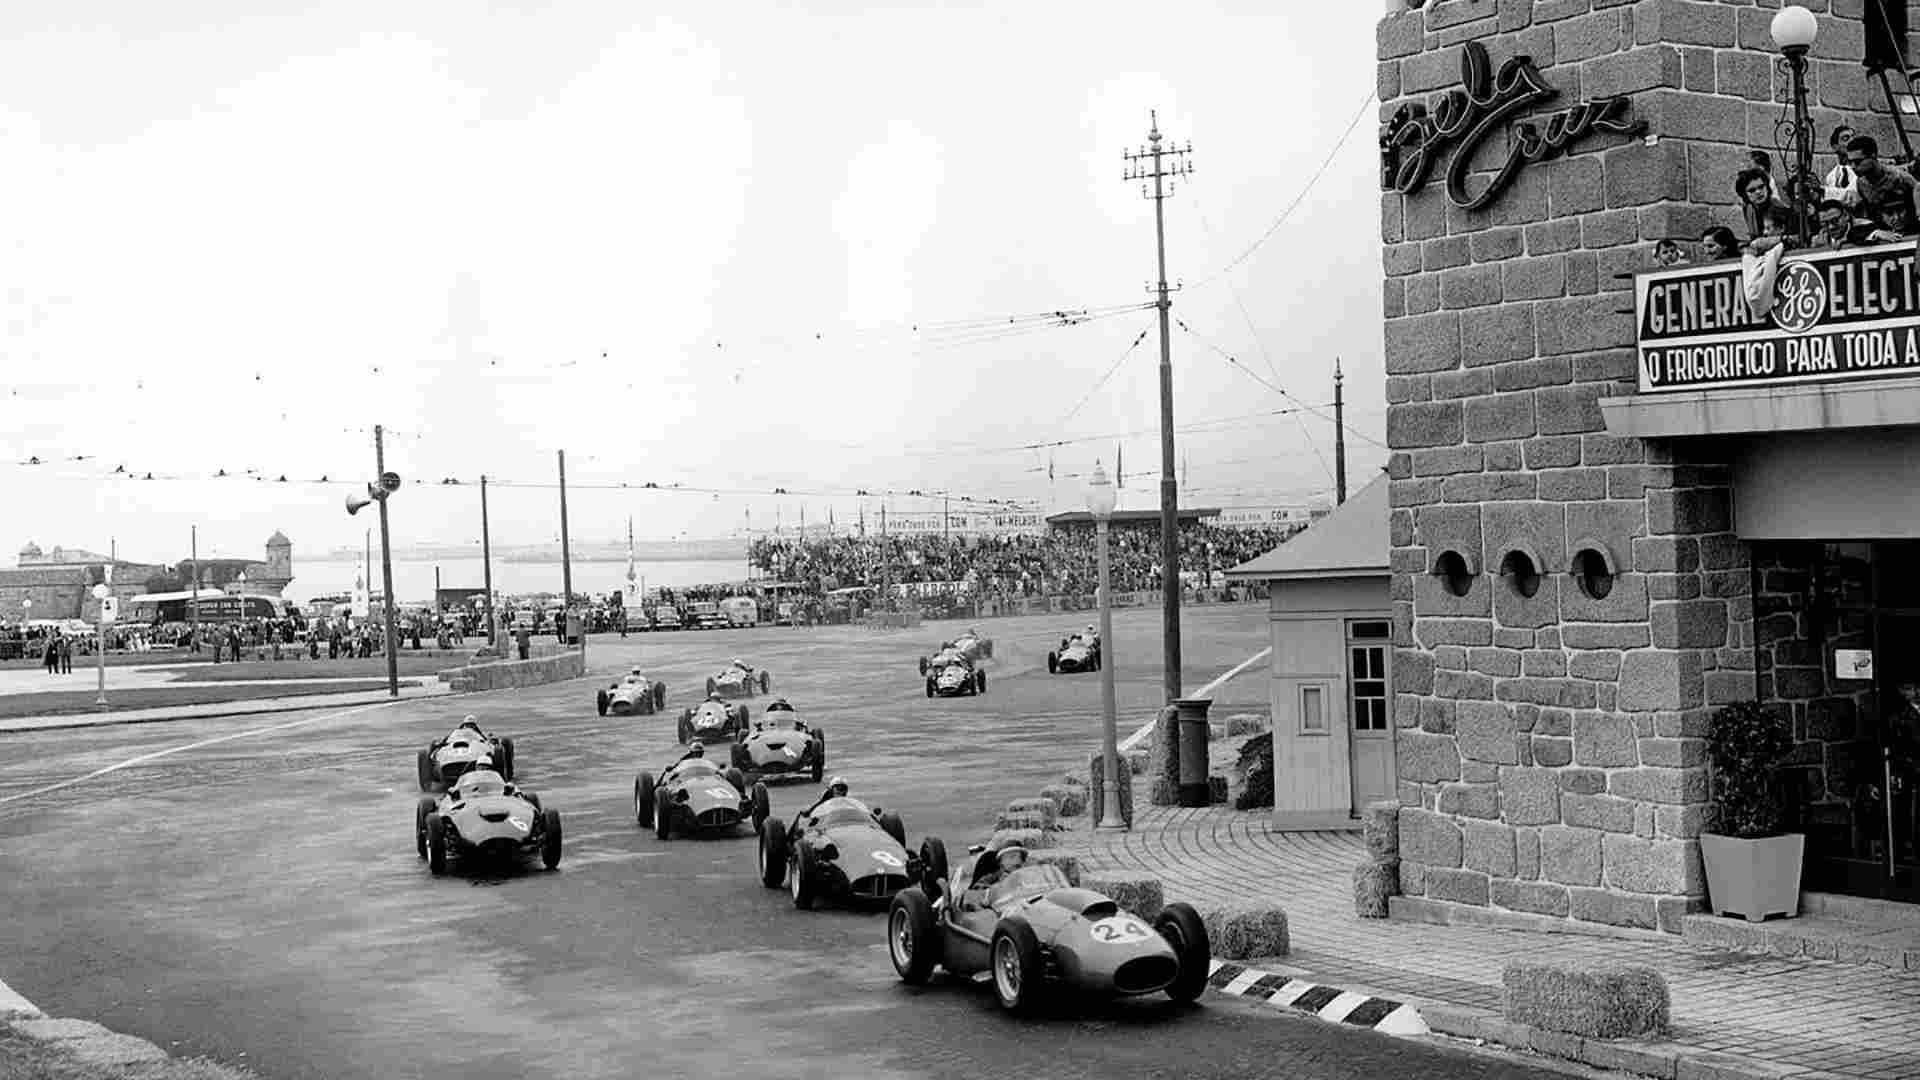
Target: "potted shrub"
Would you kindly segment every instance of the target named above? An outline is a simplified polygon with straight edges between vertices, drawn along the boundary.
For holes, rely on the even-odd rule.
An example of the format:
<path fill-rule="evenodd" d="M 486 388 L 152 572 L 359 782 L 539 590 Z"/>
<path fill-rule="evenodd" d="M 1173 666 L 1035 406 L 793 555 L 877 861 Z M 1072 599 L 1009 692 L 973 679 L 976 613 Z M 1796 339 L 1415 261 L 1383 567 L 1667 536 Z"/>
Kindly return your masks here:
<path fill-rule="evenodd" d="M 1712 718 L 1708 744 L 1711 767 L 1713 828 L 1700 837 L 1711 911 L 1723 916 L 1736 914 L 1756 922 L 1774 914 L 1797 916 L 1805 836 L 1782 831 L 1783 807 L 1774 772 L 1794 746 L 1789 718 L 1752 702 L 1738 702 L 1719 709 Z"/>

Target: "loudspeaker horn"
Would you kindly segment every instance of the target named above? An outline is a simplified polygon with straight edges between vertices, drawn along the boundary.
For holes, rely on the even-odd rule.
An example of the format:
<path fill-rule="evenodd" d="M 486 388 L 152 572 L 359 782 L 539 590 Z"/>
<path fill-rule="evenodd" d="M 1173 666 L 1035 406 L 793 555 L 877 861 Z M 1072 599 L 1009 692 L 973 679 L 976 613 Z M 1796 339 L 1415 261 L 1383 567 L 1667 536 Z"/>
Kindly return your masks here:
<path fill-rule="evenodd" d="M 350 515 L 356 515 L 359 510 L 371 504 L 375 500 L 369 495 L 354 493 L 346 496 L 346 508 Z"/>

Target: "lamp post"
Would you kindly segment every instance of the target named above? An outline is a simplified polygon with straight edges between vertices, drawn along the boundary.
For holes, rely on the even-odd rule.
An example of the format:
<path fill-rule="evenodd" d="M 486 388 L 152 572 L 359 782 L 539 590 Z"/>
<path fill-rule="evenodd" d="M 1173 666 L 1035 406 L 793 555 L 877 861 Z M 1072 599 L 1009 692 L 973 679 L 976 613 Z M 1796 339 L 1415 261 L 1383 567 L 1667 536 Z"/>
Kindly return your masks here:
<path fill-rule="evenodd" d="M 1794 160 L 1787 179 L 1788 198 L 1793 210 L 1799 241 L 1803 246 L 1811 242 L 1822 190 L 1815 174 L 1813 140 L 1815 132 L 1807 107 L 1805 79 L 1808 53 L 1817 36 L 1818 24 L 1813 13 L 1800 5 L 1786 5 L 1771 19 L 1770 34 L 1783 55 L 1782 63 L 1790 76 L 1793 109 L 1791 118 L 1783 118 L 1776 123 L 1776 141 L 1783 152 L 1791 148 Z"/>
<path fill-rule="evenodd" d="M 105 689 L 105 639 L 104 634 L 106 621 L 104 603 L 111 594 L 111 589 L 106 583 L 100 583 L 92 587 L 92 595 L 102 606 L 97 620 L 98 688 L 95 706 L 103 710 L 109 707 Z"/>
<path fill-rule="evenodd" d="M 1119 795 L 1116 700 L 1114 676 L 1110 663 L 1113 643 L 1112 630 L 1108 540 L 1109 520 L 1117 502 L 1117 494 L 1100 463 L 1096 462 L 1088 493 L 1088 507 L 1095 520 L 1098 575 L 1098 601 L 1100 625 L 1099 665 L 1101 674 L 1104 754 L 1102 816 L 1095 829 L 1099 831 L 1125 831 L 1128 827 L 1120 808 Z"/>

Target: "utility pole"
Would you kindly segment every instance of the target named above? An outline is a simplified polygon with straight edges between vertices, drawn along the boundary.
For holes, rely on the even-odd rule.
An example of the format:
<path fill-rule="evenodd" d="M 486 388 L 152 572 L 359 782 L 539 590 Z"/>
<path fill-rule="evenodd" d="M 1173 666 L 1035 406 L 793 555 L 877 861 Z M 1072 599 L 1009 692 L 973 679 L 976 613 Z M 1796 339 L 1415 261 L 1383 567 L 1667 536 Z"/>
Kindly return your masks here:
<path fill-rule="evenodd" d="M 563 587 L 565 598 L 566 610 L 570 611 L 572 606 L 570 551 L 566 490 L 565 457 L 564 450 L 558 450 L 560 504 L 560 522 L 563 570 Z"/>
<path fill-rule="evenodd" d="M 1159 325 L 1162 476 L 1161 481 L 1161 530 L 1163 595 L 1164 685 L 1169 703 L 1182 695 L 1180 617 L 1179 610 L 1181 595 L 1178 562 L 1178 499 L 1175 469 L 1173 388 L 1170 355 L 1170 289 L 1167 281 L 1163 199 L 1172 193 L 1174 178 L 1191 174 L 1192 169 L 1186 158 L 1192 148 L 1162 148 L 1156 113 L 1150 112 L 1149 147 L 1136 152 L 1122 152 L 1128 166 L 1123 179 L 1152 181 L 1150 192 L 1143 182 L 1143 194 L 1155 203 L 1158 280 L 1156 288 Z"/>
<path fill-rule="evenodd" d="M 500 652 L 499 629 L 494 610 L 490 552 L 490 537 L 487 500 L 487 478 L 483 473 L 480 478 L 482 521 L 484 612 L 487 628 L 487 640 L 496 653 Z"/>
<path fill-rule="evenodd" d="M 1336 358 L 1334 409 L 1336 430 L 1335 457 L 1336 505 L 1344 504 L 1347 497 L 1347 478 L 1343 391 L 1343 376 L 1338 358 Z"/>
<path fill-rule="evenodd" d="M 200 572 L 197 556 L 197 524 L 191 527 L 190 537 L 192 568 L 190 610 L 190 637 L 196 652 L 199 646 L 198 591 Z"/>
<path fill-rule="evenodd" d="M 390 698 L 398 698 L 396 608 L 391 565 L 388 501 L 385 497 L 379 499 L 379 519 L 382 543 L 385 640 Z M 374 430 L 376 450 L 376 476 L 385 477 L 383 425 L 376 425 Z"/>

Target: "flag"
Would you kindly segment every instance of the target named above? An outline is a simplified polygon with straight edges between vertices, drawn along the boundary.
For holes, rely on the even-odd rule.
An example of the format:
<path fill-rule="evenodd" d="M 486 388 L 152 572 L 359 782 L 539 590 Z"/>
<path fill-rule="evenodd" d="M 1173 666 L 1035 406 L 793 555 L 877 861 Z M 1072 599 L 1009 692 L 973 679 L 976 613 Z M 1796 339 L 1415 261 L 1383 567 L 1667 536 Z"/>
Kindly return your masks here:
<path fill-rule="evenodd" d="M 1055 480 L 1054 463 L 1053 458 L 1050 452 L 1047 469 L 1049 482 L 1051 483 Z"/>

